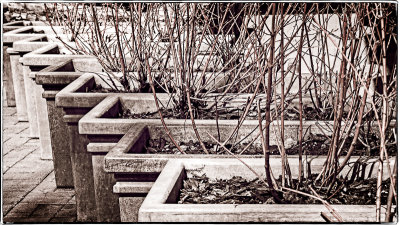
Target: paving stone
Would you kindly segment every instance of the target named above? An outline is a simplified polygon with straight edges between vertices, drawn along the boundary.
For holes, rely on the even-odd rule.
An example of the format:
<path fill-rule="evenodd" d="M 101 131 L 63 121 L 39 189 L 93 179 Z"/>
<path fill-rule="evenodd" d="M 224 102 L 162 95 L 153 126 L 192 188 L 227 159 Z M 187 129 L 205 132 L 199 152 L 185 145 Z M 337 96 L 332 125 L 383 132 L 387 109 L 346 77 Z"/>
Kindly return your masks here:
<path fill-rule="evenodd" d="M 67 204 L 62 207 L 60 211 L 59 210 L 55 216 L 56 217 L 73 217 L 75 216 L 76 218 L 76 205 L 74 204 Z"/>
<path fill-rule="evenodd" d="M 17 204 L 21 199 L 17 198 L 13 197 L 15 198 L 5 197 L 3 195 L 3 205 L 9 205 L 13 206 Z"/>
<path fill-rule="evenodd" d="M 8 116 L 16 114 L 16 107 L 3 107 L 3 116 Z"/>
<path fill-rule="evenodd" d="M 44 194 L 40 193 L 29 193 L 22 201 L 22 203 L 29 203 L 50 204 L 67 204 L 68 202 L 71 198 L 72 197 L 71 194 L 67 193 L 66 194 L 60 193 L 48 193 Z"/>
<path fill-rule="evenodd" d="M 4 128 L 3 131 L 4 134 L 18 134 L 28 129 L 29 132 L 29 126 L 25 126 L 27 125 L 25 124 L 18 123 L 14 125 L 9 127 Z"/>
<path fill-rule="evenodd" d="M 12 138 L 12 136 L 15 134 L 10 134 L 8 135 L 3 132 L 2 134 L 3 136 L 3 142 L 5 142 Z"/>
<path fill-rule="evenodd" d="M 49 222 L 50 218 L 48 217 L 35 217 L 21 218 L 9 217 L 5 217 L 4 220 L 6 222 L 27 223 L 44 223 Z"/>
<path fill-rule="evenodd" d="M 11 209 L 9 213 L 16 212 L 22 213 L 26 213 L 30 214 L 36 209 L 37 205 L 38 204 L 32 203 L 21 203 L 17 204 L 12 210 Z M 9 215 L 8 213 L 7 215 Z"/>
<path fill-rule="evenodd" d="M 26 195 L 26 192 L 22 192 L 15 190 L 16 191 L 10 190 L 3 190 L 3 198 L 18 198 L 20 199 Z"/>
<path fill-rule="evenodd" d="M 32 138 L 25 143 L 29 144 L 40 144 L 40 140 L 36 138 Z"/>
<path fill-rule="evenodd" d="M 23 146 L 18 146 L 16 147 L 12 150 L 8 152 L 4 153 L 3 154 L 3 159 L 18 160 L 14 162 L 16 162 L 22 159 L 37 149 L 32 149 L 32 147 L 25 146 L 21 145 Z"/>
<path fill-rule="evenodd" d="M 40 146 L 40 141 L 35 139 L 31 139 L 22 145 L 27 146 L 31 146 L 33 147 Z"/>
<path fill-rule="evenodd" d="M 3 169 L 3 173 L 4 173 L 15 164 L 19 161 L 15 159 L 3 159 L 3 166 L 2 164 Z"/>
<path fill-rule="evenodd" d="M 29 137 L 30 133 L 30 132 L 29 128 L 26 128 L 26 129 L 22 131 L 19 133 L 17 134 L 20 135 L 22 137 Z"/>
<path fill-rule="evenodd" d="M 4 141 L 3 148 L 6 149 L 12 149 L 25 143 L 30 139 L 27 137 L 23 137 L 15 136 L 13 137 L 5 142 Z"/>
<path fill-rule="evenodd" d="M 26 171 L 28 172 L 6 172 L 3 176 L 3 180 L 15 180 L 14 182 L 19 182 L 19 180 L 27 180 L 38 181 L 38 182 L 42 181 L 45 176 L 47 176 L 48 172 L 40 172 L 42 171 L 36 172 L 30 172 Z M 14 181 L 10 181 L 12 182 Z"/>
<path fill-rule="evenodd" d="M 41 176 L 41 177 L 48 174 L 48 173 L 52 171 L 52 168 L 46 167 L 42 168 L 38 166 L 32 167 L 26 166 L 28 165 L 17 165 L 22 162 L 20 161 L 19 161 L 14 165 L 15 164 L 11 164 L 12 168 L 11 166 L 8 170 L 3 171 L 5 172 L 20 173 L 38 173 L 36 174 Z M 10 163 L 8 158 L 6 161 L 6 166 L 9 166 Z"/>
<path fill-rule="evenodd" d="M 4 128 L 12 126 L 18 123 L 19 123 L 17 117 L 4 116 L 2 122 L 3 122 L 3 126 Z"/>
<path fill-rule="evenodd" d="M 52 218 L 49 222 L 54 223 L 63 223 L 63 222 L 67 223 L 71 223 L 76 222 L 76 217 L 56 217 Z"/>
<path fill-rule="evenodd" d="M 29 161 L 29 159 L 25 158 L 17 163 L 17 164 L 13 166 L 13 169 L 20 171 L 37 171 L 47 169 L 45 170 L 52 171 L 52 165 L 49 165 L 45 160 L 36 162 Z"/>
<path fill-rule="evenodd" d="M 11 210 L 7 213 L 6 217 L 22 218 L 26 218 L 30 216 L 31 212 L 17 212 L 12 209 L 13 210 Z"/>
<path fill-rule="evenodd" d="M 7 212 L 12 209 L 12 207 L 15 205 L 13 204 L 6 204 L 6 203 L 3 198 L 3 213 L 5 216 L 6 212 Z"/>
<path fill-rule="evenodd" d="M 51 218 L 64 206 L 61 204 L 38 204 L 36 209 L 35 209 L 31 215 L 33 217 L 47 217 Z"/>
<path fill-rule="evenodd" d="M 15 146 L 17 147 L 13 148 L 12 152 L 15 154 L 21 154 L 26 156 L 27 155 L 33 152 L 34 151 L 35 151 L 40 147 L 38 146 L 29 146 L 22 144 L 24 145 Z M 9 157 L 6 155 L 10 155 L 8 154 L 3 155 Z"/>
<path fill-rule="evenodd" d="M 3 182 L 3 193 L 7 191 L 15 191 L 24 192 L 28 193 L 29 192 L 35 187 L 35 183 L 33 182 L 23 181 L 25 182 L 17 182 L 19 183 L 13 182 Z"/>

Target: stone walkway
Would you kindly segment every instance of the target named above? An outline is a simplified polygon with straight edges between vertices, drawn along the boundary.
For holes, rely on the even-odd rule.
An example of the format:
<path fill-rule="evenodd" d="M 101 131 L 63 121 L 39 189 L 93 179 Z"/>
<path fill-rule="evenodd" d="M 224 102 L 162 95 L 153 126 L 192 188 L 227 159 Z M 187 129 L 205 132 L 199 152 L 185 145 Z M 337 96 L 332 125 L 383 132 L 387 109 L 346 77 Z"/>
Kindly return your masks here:
<path fill-rule="evenodd" d="M 34 222 L 38 223 L 49 222 L 59 223 L 60 222 L 76 222 L 76 207 L 74 193 L 74 189 L 62 188 L 56 187 L 52 160 L 42 160 L 40 156 L 40 146 L 39 139 L 32 139 L 28 137 L 29 133 L 29 126 L 28 122 L 18 122 L 16 114 L 16 108 L 3 106 L 2 121 L 3 130 L 2 135 L 3 142 L 2 149 L 2 188 L 3 222 Z"/>

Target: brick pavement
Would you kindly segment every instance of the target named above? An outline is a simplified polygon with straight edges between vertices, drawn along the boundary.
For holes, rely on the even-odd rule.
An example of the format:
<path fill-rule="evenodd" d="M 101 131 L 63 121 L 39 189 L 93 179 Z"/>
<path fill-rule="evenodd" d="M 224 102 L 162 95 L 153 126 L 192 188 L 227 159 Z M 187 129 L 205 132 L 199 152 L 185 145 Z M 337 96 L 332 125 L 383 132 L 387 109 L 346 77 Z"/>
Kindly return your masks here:
<path fill-rule="evenodd" d="M 28 137 L 29 133 L 29 122 L 18 122 L 16 114 L 16 107 L 11 107 L 3 106 L 2 119 L 2 139 L 3 143 L 2 148 L 2 190 L 3 222 L 34 222 L 38 223 L 49 222 L 59 223 L 64 222 L 76 222 L 76 205 L 73 189 L 61 188 L 56 187 L 52 160 L 42 160 L 40 157 L 40 143 L 38 139 L 32 139 Z"/>

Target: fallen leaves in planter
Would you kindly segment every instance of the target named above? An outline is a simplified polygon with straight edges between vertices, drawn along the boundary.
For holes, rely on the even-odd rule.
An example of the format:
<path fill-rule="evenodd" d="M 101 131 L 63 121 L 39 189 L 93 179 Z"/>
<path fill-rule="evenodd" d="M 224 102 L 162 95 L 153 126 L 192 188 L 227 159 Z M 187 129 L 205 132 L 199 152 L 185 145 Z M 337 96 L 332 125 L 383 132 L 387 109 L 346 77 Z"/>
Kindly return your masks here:
<path fill-rule="evenodd" d="M 211 180 L 204 174 L 200 176 L 195 175 L 184 180 L 183 187 L 180 191 L 180 197 L 178 201 L 179 204 L 275 204 L 274 200 L 267 187 L 261 182 L 256 179 L 248 181 L 242 177 L 235 176 L 230 179 L 221 179 Z M 345 204 L 368 205 L 375 204 L 376 182 L 374 178 L 356 181 L 349 183 L 343 179 L 339 179 L 336 185 L 340 190 L 336 192 L 332 191 L 326 194 L 326 188 L 311 184 L 314 179 L 310 178 L 304 184 L 299 187 L 299 190 L 308 193 L 312 193 L 307 185 L 312 185 L 313 189 L 317 190 L 321 197 L 332 204 Z M 322 204 L 318 200 L 291 192 L 280 192 L 281 196 L 287 204 Z M 388 194 L 387 191 L 383 191 L 382 196 L 383 205 L 386 204 Z M 389 179 L 383 182 L 384 190 L 389 190 L 390 181 Z M 297 185 L 298 181 L 294 179 L 294 185 Z M 279 186 L 279 181 L 277 181 Z"/>

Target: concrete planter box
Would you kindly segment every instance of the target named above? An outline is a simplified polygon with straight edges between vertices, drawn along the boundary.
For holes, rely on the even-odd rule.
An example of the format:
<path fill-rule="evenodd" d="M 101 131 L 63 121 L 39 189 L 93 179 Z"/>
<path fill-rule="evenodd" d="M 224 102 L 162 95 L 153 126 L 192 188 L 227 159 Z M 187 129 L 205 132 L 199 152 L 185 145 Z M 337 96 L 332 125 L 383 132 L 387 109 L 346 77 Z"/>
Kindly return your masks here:
<path fill-rule="evenodd" d="M 196 170 L 206 174 L 210 179 L 225 179 L 234 176 L 241 176 L 251 180 L 257 178 L 253 173 L 236 159 L 219 159 L 211 160 L 186 159 L 182 160 L 170 160 L 161 173 L 152 187 L 139 210 L 139 222 L 291 222 L 325 222 L 319 213 L 324 212 L 329 215 L 329 211 L 321 204 L 310 205 L 298 204 L 176 204 L 179 195 L 179 189 L 182 187 L 184 178 L 191 176 Z M 331 205 L 341 216 L 345 222 L 375 222 L 375 205 Z M 260 174 L 264 175 L 264 164 L 263 159 L 242 159 Z M 326 158 L 318 158 L 313 161 L 312 171 L 319 172 Z M 280 173 L 280 160 L 271 160 L 271 165 L 273 173 Z M 299 160 L 291 157 L 288 162 L 293 166 L 292 171 L 296 172 L 296 162 Z M 371 167 L 376 159 L 370 161 L 369 167 Z M 372 174 L 375 174 L 377 169 L 375 165 Z M 382 216 L 386 212 L 382 209 Z M 390 161 L 394 164 L 394 158 Z M 125 190 L 130 188 L 125 186 Z M 294 177 L 298 174 L 292 174 Z"/>
<path fill-rule="evenodd" d="M 82 72 L 76 72 L 90 69 L 95 70 L 97 61 L 93 59 L 78 57 L 80 58 L 74 60 L 70 59 L 65 61 L 65 62 L 46 67 L 46 68 L 36 73 L 30 74 L 35 76 L 36 85 L 44 89 L 42 96 L 46 102 L 48 114 L 48 119 L 50 130 L 51 146 L 57 187 L 73 187 L 74 185 L 68 135 L 67 126 L 63 120 L 64 113 L 62 108 L 55 107 L 55 95 L 62 89 L 83 74 Z"/>
<path fill-rule="evenodd" d="M 52 159 L 50 137 L 48 121 L 46 118 L 47 112 L 45 107 L 41 107 L 41 88 L 36 88 L 32 79 L 30 79 L 25 67 L 18 61 L 17 67 L 22 67 L 24 81 L 25 93 L 33 93 L 31 94 L 26 94 L 27 112 L 30 128 L 30 133 L 31 137 L 39 137 L 41 145 L 41 159 Z M 40 36 L 33 37 L 19 41 L 13 42 L 13 51 L 19 55 L 19 61 L 25 54 L 49 45 L 53 42 L 50 42 L 46 35 L 38 35 Z M 14 79 L 17 80 L 18 76 Z"/>
<path fill-rule="evenodd" d="M 101 211 L 96 206 L 94 172 L 92 161 L 92 154 L 87 152 L 86 148 L 90 141 L 86 135 L 80 135 L 78 131 L 78 121 L 89 111 L 101 101 L 109 95 L 115 95 L 112 93 L 86 93 L 81 91 L 91 90 L 97 82 L 101 82 L 100 78 L 93 76 L 93 74 L 83 74 L 55 95 L 55 106 L 63 109 L 63 119 L 69 134 L 69 144 L 72 164 L 72 168 L 74 176 L 74 183 L 76 196 L 78 221 L 107 222 L 116 222 L 120 221 L 119 216 L 119 211 L 110 211 L 100 214 L 95 212 Z M 116 143 L 122 135 L 117 136 L 108 136 Z M 112 175 L 103 178 L 105 179 L 114 179 Z M 103 206 L 99 205 L 100 209 Z"/>
<path fill-rule="evenodd" d="M 30 127 L 30 136 L 35 138 L 36 137 L 40 138 L 41 148 L 41 155 L 42 159 L 52 159 L 50 136 L 49 126 L 47 118 L 47 110 L 41 97 L 42 88 L 40 86 L 36 87 L 35 83 L 29 76 L 30 70 L 20 62 L 22 57 L 32 51 L 35 51 L 42 48 L 47 46 L 55 42 L 50 42 L 46 35 L 37 35 L 33 37 L 19 41 L 14 42 L 12 50 L 16 54 L 12 56 L 13 59 L 17 65 L 12 65 L 17 68 L 22 68 L 23 74 L 23 84 L 25 93 L 32 93 L 25 95 L 26 99 L 26 107 L 28 119 Z M 14 80 L 19 81 L 19 73 L 15 73 Z"/>

